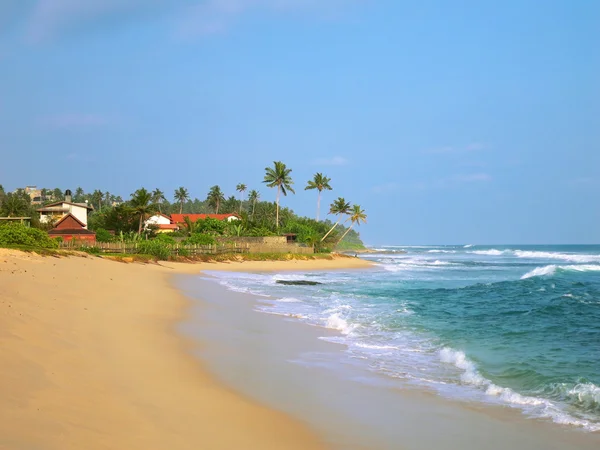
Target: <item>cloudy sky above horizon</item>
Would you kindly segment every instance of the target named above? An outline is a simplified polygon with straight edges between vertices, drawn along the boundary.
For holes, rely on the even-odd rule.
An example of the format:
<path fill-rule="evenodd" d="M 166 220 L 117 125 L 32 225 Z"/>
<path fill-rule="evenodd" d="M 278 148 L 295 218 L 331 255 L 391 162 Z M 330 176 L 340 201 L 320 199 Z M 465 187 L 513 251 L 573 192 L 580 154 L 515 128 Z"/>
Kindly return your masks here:
<path fill-rule="evenodd" d="M 6 0 L 0 1 L 0 184 L 9 189 L 25 186 L 101 189 L 126 197 L 138 187 L 160 188 L 170 195 L 176 187 L 186 186 L 194 197 L 203 199 L 211 186 L 218 183 L 229 196 L 240 181 L 259 191 L 264 200 L 274 200 L 276 194 L 261 183 L 265 167 L 280 159 L 293 169 L 296 193 L 282 200 L 300 214 L 314 216 L 317 195 L 303 188 L 317 170 L 331 177 L 334 190 L 323 195 L 321 216 L 338 195 L 363 206 L 369 221 L 358 230 L 369 244 L 600 243 L 600 83 L 600 2 L 556 0 L 496 1 L 302 0 Z"/>

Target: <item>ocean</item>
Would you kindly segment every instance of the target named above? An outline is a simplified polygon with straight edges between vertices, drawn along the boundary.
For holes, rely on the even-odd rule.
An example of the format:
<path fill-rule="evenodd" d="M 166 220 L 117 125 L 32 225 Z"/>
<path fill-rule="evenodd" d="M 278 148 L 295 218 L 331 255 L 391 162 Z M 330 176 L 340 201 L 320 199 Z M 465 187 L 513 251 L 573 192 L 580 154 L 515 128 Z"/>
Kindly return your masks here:
<path fill-rule="evenodd" d="M 521 411 L 525 416 L 588 432 L 600 432 L 600 246 L 487 246 L 473 245 L 433 246 L 385 246 L 361 257 L 375 262 L 373 269 L 329 272 L 235 273 L 209 272 L 211 279 L 233 291 L 250 293 L 260 297 L 255 309 L 263 313 L 281 315 L 291 320 L 338 331 L 324 334 L 319 339 L 343 345 L 343 351 L 329 354 L 328 358 L 340 358 L 339 367 L 355 367 L 373 374 L 373 378 L 357 382 L 376 383 L 386 379 L 395 386 L 425 390 L 452 400 L 507 406 Z M 302 280 L 320 283 L 315 285 L 281 285 L 276 280 Z M 294 362 L 311 365 L 312 359 Z M 329 367 L 335 367 L 336 361 L 328 361 Z"/>

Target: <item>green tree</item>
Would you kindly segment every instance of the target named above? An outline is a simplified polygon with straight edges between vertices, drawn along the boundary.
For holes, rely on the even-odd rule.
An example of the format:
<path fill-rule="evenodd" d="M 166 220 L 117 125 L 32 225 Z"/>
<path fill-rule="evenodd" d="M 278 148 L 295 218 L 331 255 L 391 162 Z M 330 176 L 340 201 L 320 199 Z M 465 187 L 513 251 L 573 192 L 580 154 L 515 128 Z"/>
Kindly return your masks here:
<path fill-rule="evenodd" d="M 103 199 L 105 206 L 111 206 L 112 204 L 112 200 L 110 200 L 114 197 L 109 193 L 111 192 L 108 191 L 104 192 L 104 199 Z"/>
<path fill-rule="evenodd" d="M 30 207 L 30 197 L 21 190 L 14 193 L 10 193 L 6 194 L 2 203 L 1 211 L 3 216 L 14 217 L 26 216 L 28 214 Z"/>
<path fill-rule="evenodd" d="M 329 214 L 338 214 L 338 219 L 336 222 L 320 241 L 324 241 L 329 235 L 337 226 L 340 222 L 344 215 L 349 214 L 350 210 L 350 203 L 345 201 L 345 199 L 339 196 L 330 206 Z"/>
<path fill-rule="evenodd" d="M 216 185 L 211 187 L 207 197 L 208 204 L 215 209 L 215 213 L 217 214 L 219 213 L 219 209 L 221 202 L 226 201 L 223 193 L 218 185 Z"/>
<path fill-rule="evenodd" d="M 263 182 L 267 184 L 268 187 L 277 187 L 276 206 L 276 228 L 279 229 L 279 204 L 280 192 L 285 196 L 287 196 L 287 190 L 294 194 L 296 193 L 292 187 L 293 181 L 290 175 L 293 169 L 288 169 L 284 163 L 280 161 L 274 161 L 274 166 L 265 168 L 265 176 Z"/>
<path fill-rule="evenodd" d="M 5 191 L 2 185 L 0 185 L 0 208 L 1 208 L 6 195 Z"/>
<path fill-rule="evenodd" d="M 162 203 L 167 200 L 166 199 L 163 192 L 160 189 L 156 188 L 152 193 L 152 202 L 156 204 L 158 207 L 159 212 L 162 214 Z"/>
<path fill-rule="evenodd" d="M 146 188 L 141 188 L 134 192 L 130 201 L 131 206 L 135 212 L 136 215 L 139 215 L 139 221 L 138 234 L 141 234 L 142 230 L 143 222 L 148 216 L 156 211 L 156 205 L 152 203 L 152 194 L 145 189 Z"/>
<path fill-rule="evenodd" d="M 366 223 L 367 216 L 364 210 L 361 209 L 360 205 L 353 205 L 349 213 L 350 217 L 351 225 L 341 237 L 338 241 L 336 245 L 339 245 L 340 243 L 345 237 L 355 224 L 360 226 L 360 222 Z"/>
<path fill-rule="evenodd" d="M 61 189 L 57 188 L 55 188 L 52 193 L 53 201 L 55 202 L 60 201 L 64 199 L 64 195 Z"/>
<path fill-rule="evenodd" d="M 75 193 L 74 198 L 73 196 L 72 201 L 76 203 L 80 203 L 84 202 L 85 198 L 85 194 L 84 190 L 80 187 L 77 187 Z"/>
<path fill-rule="evenodd" d="M 313 180 L 309 180 L 305 190 L 309 190 L 316 189 L 318 190 L 317 209 L 316 217 L 316 221 L 319 221 L 320 206 L 321 194 L 323 190 L 332 190 L 332 188 L 328 183 L 332 180 L 321 173 L 316 173 L 313 178 Z"/>
<path fill-rule="evenodd" d="M 102 206 L 102 202 L 104 194 L 103 192 L 99 190 L 95 190 L 91 195 L 92 203 L 93 206 L 97 206 L 97 209 L 100 210 Z"/>
<path fill-rule="evenodd" d="M 180 215 L 182 212 L 184 203 L 189 199 L 189 195 L 188 190 L 183 187 L 178 187 L 180 188 L 176 189 L 174 195 L 175 201 L 180 203 Z"/>
<path fill-rule="evenodd" d="M 256 203 L 257 201 L 260 197 L 260 193 L 256 190 L 251 190 L 249 193 L 248 197 L 248 201 L 252 204 L 252 215 L 251 213 L 252 220 L 254 220 L 254 216 Z"/>
<path fill-rule="evenodd" d="M 245 191 L 247 190 L 247 186 L 245 184 L 241 183 L 239 183 L 236 187 L 236 192 L 237 190 L 240 194 L 240 198 L 239 213 L 241 214 L 243 198 L 242 196 Z"/>

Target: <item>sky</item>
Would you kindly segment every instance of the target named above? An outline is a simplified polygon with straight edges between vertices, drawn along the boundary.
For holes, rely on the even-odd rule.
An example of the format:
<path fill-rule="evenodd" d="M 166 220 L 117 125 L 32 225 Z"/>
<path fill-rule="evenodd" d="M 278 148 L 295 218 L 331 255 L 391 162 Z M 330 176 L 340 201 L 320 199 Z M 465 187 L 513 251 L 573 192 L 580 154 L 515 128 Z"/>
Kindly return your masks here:
<path fill-rule="evenodd" d="M 181 185 L 201 200 L 216 183 L 230 196 L 239 182 L 259 191 L 263 200 L 275 200 L 275 191 L 262 184 L 265 168 L 280 159 L 291 169 L 296 193 L 281 200 L 301 215 L 315 216 L 317 193 L 303 189 L 316 171 L 331 177 L 332 191 L 324 192 L 320 216 L 325 216 L 331 202 L 339 195 L 364 209 L 369 219 L 357 229 L 367 244 L 531 244 L 600 243 L 600 2 L 589 0 L 419 0 L 0 0 L 0 182 L 8 191 L 26 185 L 108 191 L 126 198 L 139 187 L 160 188 L 170 196 Z"/>

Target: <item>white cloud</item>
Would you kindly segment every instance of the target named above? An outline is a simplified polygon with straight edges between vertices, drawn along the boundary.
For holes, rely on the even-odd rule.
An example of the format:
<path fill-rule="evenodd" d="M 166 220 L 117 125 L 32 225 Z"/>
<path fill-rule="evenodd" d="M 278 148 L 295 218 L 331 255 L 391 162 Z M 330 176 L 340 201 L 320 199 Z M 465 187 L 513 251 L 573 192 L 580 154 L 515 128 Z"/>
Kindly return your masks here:
<path fill-rule="evenodd" d="M 341 156 L 332 156 L 334 157 L 326 158 L 319 158 L 313 161 L 313 165 L 328 166 L 339 166 L 346 165 L 350 162 L 347 159 Z"/>
<path fill-rule="evenodd" d="M 37 0 L 32 8 L 20 7 L 21 11 L 29 9 L 26 31 L 27 38 L 32 42 L 40 42 L 54 37 L 64 31 L 75 28 L 83 29 L 83 24 L 88 25 L 95 21 L 110 19 L 136 18 L 151 14 L 158 14 L 162 17 L 174 17 L 178 35 L 190 36 L 215 33 L 226 29 L 241 16 L 249 11 L 266 11 L 284 13 L 297 13 L 302 12 L 331 14 L 339 11 L 351 4 L 359 3 L 365 0 L 154 0 Z M 17 5 L 17 0 L 0 0 L 9 1 L 11 5 Z"/>

